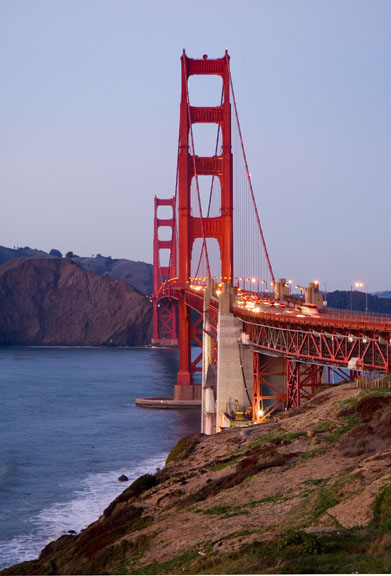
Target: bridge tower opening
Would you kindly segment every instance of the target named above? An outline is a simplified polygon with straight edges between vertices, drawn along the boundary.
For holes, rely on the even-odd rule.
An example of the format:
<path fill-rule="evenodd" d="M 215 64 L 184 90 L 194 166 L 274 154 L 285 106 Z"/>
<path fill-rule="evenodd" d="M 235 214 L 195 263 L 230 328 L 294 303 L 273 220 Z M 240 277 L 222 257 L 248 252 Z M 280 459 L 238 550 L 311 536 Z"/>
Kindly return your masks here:
<path fill-rule="evenodd" d="M 206 242 L 208 238 L 216 239 L 219 245 L 221 260 L 221 275 L 225 282 L 232 282 L 233 270 L 233 172 L 231 136 L 231 115 L 229 58 L 227 50 L 224 57 L 219 59 L 209 59 L 207 55 L 200 59 L 190 59 L 184 50 L 181 59 L 182 69 L 178 163 L 177 221 L 178 225 L 178 284 L 179 290 L 178 299 L 179 321 L 179 370 L 174 395 L 176 399 L 189 399 L 195 397 L 191 388 L 194 383 L 193 374 L 200 370 L 199 364 L 201 355 L 192 361 L 191 352 L 191 343 L 199 324 L 199 319 L 195 319 L 186 300 L 185 288 L 190 284 L 192 251 L 194 242 L 199 238 L 204 242 L 206 260 L 208 259 Z M 209 176 L 220 179 L 221 203 L 219 216 L 203 215 L 201 207 L 196 216 L 191 209 L 191 187 L 194 180 L 198 188 L 198 176 Z M 192 75 L 216 75 L 222 78 L 222 96 L 220 106 L 190 106 L 188 82 Z M 222 147 L 212 156 L 197 156 L 194 147 L 192 125 L 199 123 L 214 123 L 220 128 L 222 137 Z"/>

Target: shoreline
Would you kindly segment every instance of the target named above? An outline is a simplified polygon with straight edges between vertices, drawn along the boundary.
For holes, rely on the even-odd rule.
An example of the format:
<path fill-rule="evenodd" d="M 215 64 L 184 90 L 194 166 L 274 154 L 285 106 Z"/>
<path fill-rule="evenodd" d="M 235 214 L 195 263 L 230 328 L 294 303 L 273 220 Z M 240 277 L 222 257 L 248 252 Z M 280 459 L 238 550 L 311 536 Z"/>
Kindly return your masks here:
<path fill-rule="evenodd" d="M 213 436 L 195 434 L 182 438 L 171 451 L 163 469 L 140 477 L 114 500 L 96 521 L 78 535 L 66 535 L 46 547 L 37 560 L 14 566 L 2 571 L 3 575 L 52 573 L 55 568 L 57 574 L 190 574 L 371 573 L 390 573 L 389 539 L 385 540 L 391 515 L 391 489 L 388 470 L 391 464 L 390 435 L 391 389 L 361 390 L 350 382 L 316 393 L 306 404 L 266 423 L 243 430 L 232 429 Z"/>

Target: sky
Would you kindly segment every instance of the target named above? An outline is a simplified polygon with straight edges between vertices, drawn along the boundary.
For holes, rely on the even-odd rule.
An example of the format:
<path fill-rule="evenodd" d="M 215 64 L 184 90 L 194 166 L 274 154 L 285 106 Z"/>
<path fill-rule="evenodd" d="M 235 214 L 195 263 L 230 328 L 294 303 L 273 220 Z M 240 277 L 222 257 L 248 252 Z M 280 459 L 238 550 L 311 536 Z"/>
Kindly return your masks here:
<path fill-rule="evenodd" d="M 391 268 L 389 264 L 391 197 L 391 1 L 385 0 L 0 0 L 0 245 L 71 251 L 84 257 L 94 254 L 152 262 L 153 196 L 171 197 L 175 185 L 180 93 L 180 57 L 184 48 L 189 57 L 221 58 L 228 47 L 244 143 L 263 230 L 275 275 L 302 285 L 317 279 L 325 290 L 350 290 L 353 282 L 361 281 L 369 292 L 391 289 Z"/>

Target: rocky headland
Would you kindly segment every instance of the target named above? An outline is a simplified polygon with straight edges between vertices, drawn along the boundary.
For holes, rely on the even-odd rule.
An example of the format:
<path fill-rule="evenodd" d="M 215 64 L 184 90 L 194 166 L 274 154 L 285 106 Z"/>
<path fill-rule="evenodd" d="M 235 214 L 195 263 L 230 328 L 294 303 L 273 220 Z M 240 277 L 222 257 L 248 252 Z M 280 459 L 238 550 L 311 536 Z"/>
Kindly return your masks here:
<path fill-rule="evenodd" d="M 303 407 L 278 415 L 268 423 L 241 429 L 231 429 L 214 436 L 193 435 L 181 440 L 168 456 L 165 468 L 141 477 L 132 484 L 107 508 L 99 519 L 78 535 L 68 534 L 46 546 L 38 559 L 3 570 L 2 574 L 167 574 L 391 573 L 391 389 L 361 390 L 349 383 L 319 392 Z"/>
<path fill-rule="evenodd" d="M 70 258 L 46 257 L 36 257 L 10 259 L 0 266 L 0 345 L 79 346 L 132 346 L 149 344 L 151 336 L 152 307 L 148 298 L 123 281 L 113 279 L 106 275 L 92 273 L 84 269 Z"/>

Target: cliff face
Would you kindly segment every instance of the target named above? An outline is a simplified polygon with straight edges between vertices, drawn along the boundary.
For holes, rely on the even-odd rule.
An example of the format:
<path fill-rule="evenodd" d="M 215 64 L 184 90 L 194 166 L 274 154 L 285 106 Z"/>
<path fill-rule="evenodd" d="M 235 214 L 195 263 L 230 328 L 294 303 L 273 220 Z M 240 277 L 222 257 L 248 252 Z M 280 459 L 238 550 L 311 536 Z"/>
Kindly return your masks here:
<path fill-rule="evenodd" d="M 104 512 L 98 520 L 78 535 L 65 535 L 45 548 L 38 559 L 3 570 L 3 574 L 193 574 L 368 573 L 390 573 L 391 569 L 391 447 L 391 389 L 361 391 L 352 384 L 343 384 L 316 394 L 304 407 L 281 414 L 269 423 L 238 430 L 232 429 L 211 437 L 196 435 L 181 440 L 168 457 L 166 467 L 155 474 L 142 476 L 126 489 Z"/>
<path fill-rule="evenodd" d="M 99 346 L 104 345 L 123 346 L 142 345 L 150 342 L 152 309 L 150 301 L 126 283 L 90 273 L 68 259 L 48 258 L 23 258 L 9 261 L 0 267 L 0 345 L 84 345 Z"/>

